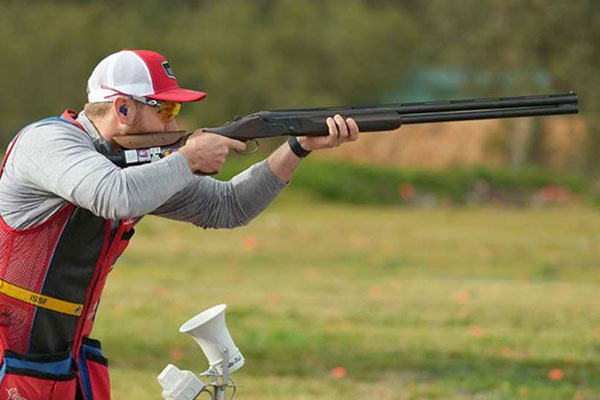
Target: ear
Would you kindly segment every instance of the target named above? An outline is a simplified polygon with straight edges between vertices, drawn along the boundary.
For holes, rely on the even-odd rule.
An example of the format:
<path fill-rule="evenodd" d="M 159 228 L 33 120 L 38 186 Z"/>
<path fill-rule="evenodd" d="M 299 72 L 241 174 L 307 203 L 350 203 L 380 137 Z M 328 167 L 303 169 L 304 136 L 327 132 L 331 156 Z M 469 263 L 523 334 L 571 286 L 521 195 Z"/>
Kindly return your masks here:
<path fill-rule="evenodd" d="M 134 120 L 136 109 L 135 105 L 132 100 L 124 96 L 120 96 L 114 99 L 112 108 L 116 119 L 122 125 L 130 125 Z"/>

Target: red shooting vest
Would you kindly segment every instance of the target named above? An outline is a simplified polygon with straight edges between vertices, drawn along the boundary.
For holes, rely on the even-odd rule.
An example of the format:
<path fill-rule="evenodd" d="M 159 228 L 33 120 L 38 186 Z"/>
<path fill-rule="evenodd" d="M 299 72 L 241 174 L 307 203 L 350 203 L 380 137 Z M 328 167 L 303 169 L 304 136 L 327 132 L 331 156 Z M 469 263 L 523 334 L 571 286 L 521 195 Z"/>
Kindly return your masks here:
<path fill-rule="evenodd" d="M 111 398 L 106 360 L 102 355 L 99 342 L 88 338 L 92 328 L 103 287 L 114 262 L 125 249 L 133 233 L 134 219 L 121 220 L 117 229 L 113 229 L 109 220 L 93 215 L 90 211 L 68 203 L 46 221 L 27 229 L 11 229 L 0 216 L 0 358 L 0 400 L 53 400 L 74 399 L 77 390 L 77 399 L 102 400 Z M 37 124 L 69 124 L 75 126 L 85 134 L 84 127 L 75 120 L 76 114 L 68 109 L 61 117 L 41 121 Z M 23 129 L 11 143 L 0 168 L 0 177 L 3 172 L 6 161 Z"/>

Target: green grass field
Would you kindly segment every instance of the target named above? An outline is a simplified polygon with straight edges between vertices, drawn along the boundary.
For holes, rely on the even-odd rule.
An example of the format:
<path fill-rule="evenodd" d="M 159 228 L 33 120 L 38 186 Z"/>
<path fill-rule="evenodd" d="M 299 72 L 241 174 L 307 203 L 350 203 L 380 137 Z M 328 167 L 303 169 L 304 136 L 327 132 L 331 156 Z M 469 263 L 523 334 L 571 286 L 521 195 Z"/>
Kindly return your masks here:
<path fill-rule="evenodd" d="M 600 210 L 591 208 L 503 209 L 492 208 L 424 209 L 363 207 L 326 203 L 291 190 L 248 226 L 234 230 L 206 231 L 183 224 L 150 217 L 138 225 L 136 238 L 111 275 L 98 316 L 94 336 L 102 340 L 111 364 L 114 399 L 161 399 L 156 376 L 168 362 L 199 373 L 208 366 L 199 347 L 188 336 L 177 333 L 179 325 L 195 314 L 217 303 L 228 303 L 227 319 L 230 332 L 246 358 L 246 365 L 235 375 L 239 399 L 600 399 Z"/>

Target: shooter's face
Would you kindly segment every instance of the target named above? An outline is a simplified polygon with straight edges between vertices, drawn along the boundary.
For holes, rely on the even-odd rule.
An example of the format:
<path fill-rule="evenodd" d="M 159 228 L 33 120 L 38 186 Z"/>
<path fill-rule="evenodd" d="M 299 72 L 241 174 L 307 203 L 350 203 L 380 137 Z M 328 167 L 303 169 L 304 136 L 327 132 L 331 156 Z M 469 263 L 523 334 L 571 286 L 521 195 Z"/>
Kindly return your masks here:
<path fill-rule="evenodd" d="M 155 108 L 147 105 L 138 103 L 135 108 L 135 115 L 133 121 L 124 134 L 135 134 L 155 132 L 166 132 L 179 130 L 176 118 L 169 122 L 165 123 L 157 112 Z"/>

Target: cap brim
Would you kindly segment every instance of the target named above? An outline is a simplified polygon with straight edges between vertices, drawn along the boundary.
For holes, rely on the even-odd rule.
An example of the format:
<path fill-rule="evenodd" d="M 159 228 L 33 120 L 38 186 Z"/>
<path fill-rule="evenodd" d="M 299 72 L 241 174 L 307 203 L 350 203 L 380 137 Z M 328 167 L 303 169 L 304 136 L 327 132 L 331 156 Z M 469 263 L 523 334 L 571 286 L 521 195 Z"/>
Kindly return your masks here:
<path fill-rule="evenodd" d="M 207 95 L 206 93 L 182 88 L 174 88 L 153 95 L 145 96 L 151 99 L 160 100 L 180 102 L 195 102 L 204 99 Z"/>

